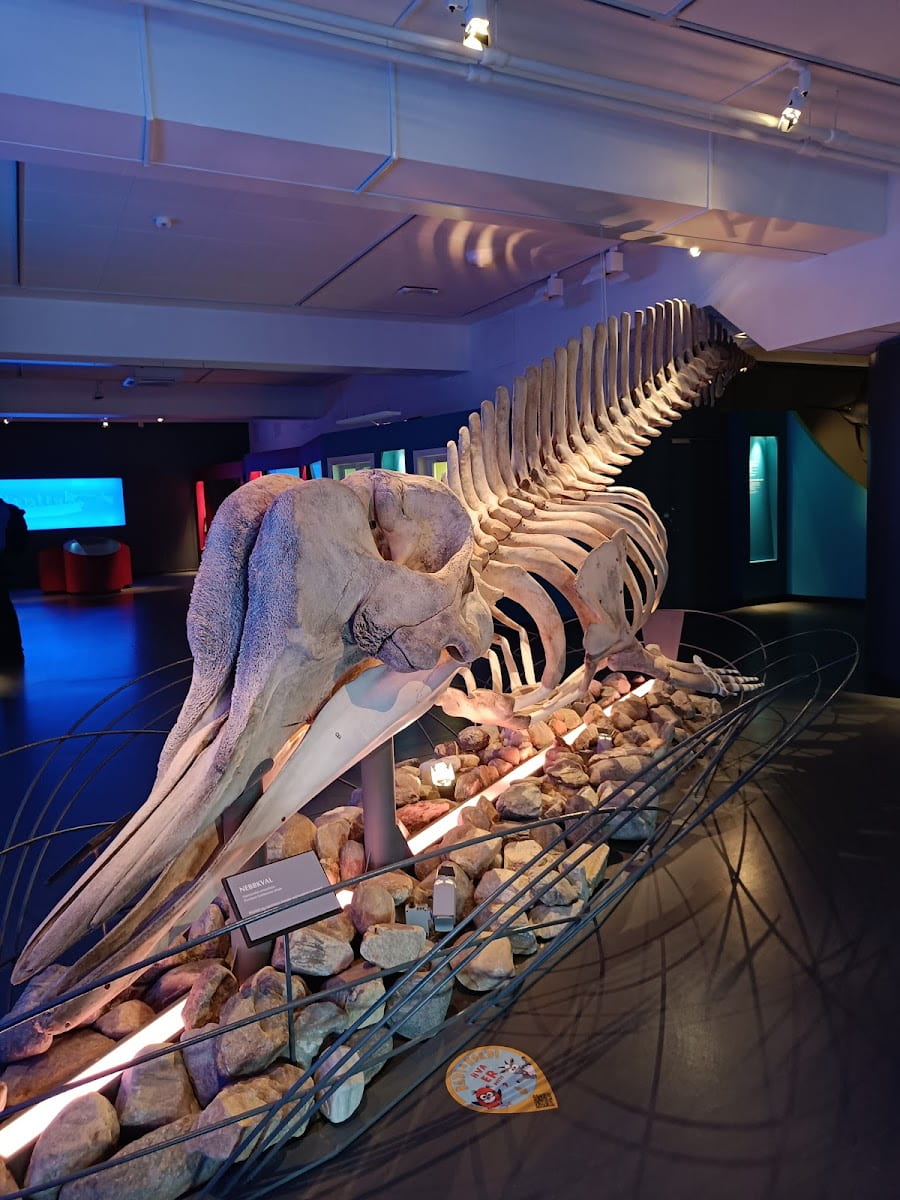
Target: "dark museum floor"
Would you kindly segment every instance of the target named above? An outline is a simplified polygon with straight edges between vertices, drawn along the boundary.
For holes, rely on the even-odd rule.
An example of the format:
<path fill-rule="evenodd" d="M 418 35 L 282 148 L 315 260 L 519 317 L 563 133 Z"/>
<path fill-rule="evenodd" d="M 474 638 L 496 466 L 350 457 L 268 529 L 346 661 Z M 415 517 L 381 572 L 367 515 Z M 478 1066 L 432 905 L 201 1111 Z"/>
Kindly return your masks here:
<path fill-rule="evenodd" d="M 900 798 L 892 785 L 900 737 L 900 701 L 856 691 L 846 691 L 788 751 L 633 889 L 609 919 L 481 1033 L 478 1041 L 517 1048 L 535 1057 L 557 1095 L 559 1110 L 507 1116 L 469 1112 L 453 1103 L 439 1070 L 334 1162 L 275 1195 L 327 1200 L 421 1200 L 423 1193 L 532 1200 L 561 1196 L 648 1200 L 857 1200 L 894 1195 L 900 1190 L 900 1140 L 895 1132 L 900 1094 L 900 932 L 895 890 Z M 0 750 L 60 732 L 109 689 L 186 652 L 183 617 L 191 577 L 171 577 L 104 600 L 47 599 L 28 592 L 17 597 L 28 661 L 21 695 L 0 700 Z M 742 611 L 769 638 L 794 627 L 862 624 L 860 607 L 790 604 Z"/>

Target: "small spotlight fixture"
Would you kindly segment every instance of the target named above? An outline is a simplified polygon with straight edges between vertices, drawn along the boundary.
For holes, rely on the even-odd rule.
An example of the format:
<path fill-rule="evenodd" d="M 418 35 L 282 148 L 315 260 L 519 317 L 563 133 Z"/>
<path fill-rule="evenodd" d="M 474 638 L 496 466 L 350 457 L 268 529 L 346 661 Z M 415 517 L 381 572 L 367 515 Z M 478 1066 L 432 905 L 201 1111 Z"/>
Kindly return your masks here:
<path fill-rule="evenodd" d="M 792 61 L 789 66 L 798 72 L 798 83 L 792 89 L 777 124 L 778 131 L 785 133 L 792 131 L 796 126 L 802 113 L 805 101 L 809 93 L 810 87 L 810 72 L 808 67 L 804 64 Z"/>
<path fill-rule="evenodd" d="M 101 426 L 104 428 L 108 428 L 109 427 L 109 423 L 108 419 L 103 419 L 101 422 Z"/>
<path fill-rule="evenodd" d="M 490 24 L 488 19 L 484 17 L 473 17 L 466 23 L 463 45 L 468 48 L 477 50 L 481 52 L 490 45 Z"/>
<path fill-rule="evenodd" d="M 8 417 L 4 417 L 2 421 L 3 425 L 8 425 L 10 424 L 10 420 Z"/>
<path fill-rule="evenodd" d="M 158 424 L 159 423 L 163 423 L 164 421 L 164 417 L 160 416 L 156 418 Z"/>
<path fill-rule="evenodd" d="M 689 248 L 688 254 L 693 258 L 698 258 L 702 255 L 702 250 L 700 246 L 694 245 Z"/>

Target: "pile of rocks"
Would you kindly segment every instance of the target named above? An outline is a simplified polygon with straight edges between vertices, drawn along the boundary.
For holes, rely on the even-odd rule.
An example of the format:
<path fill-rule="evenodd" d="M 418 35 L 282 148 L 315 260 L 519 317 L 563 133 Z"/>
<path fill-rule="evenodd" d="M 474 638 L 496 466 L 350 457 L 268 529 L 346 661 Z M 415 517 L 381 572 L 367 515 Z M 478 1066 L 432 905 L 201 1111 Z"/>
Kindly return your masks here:
<path fill-rule="evenodd" d="M 293 1014 L 294 1062 L 289 1062 L 288 1014 L 264 1015 L 288 1003 L 284 940 L 276 941 L 270 963 L 241 983 L 234 974 L 230 935 L 218 933 L 231 917 L 224 897 L 212 905 L 186 936 L 208 938 L 201 946 L 174 953 L 113 1003 L 90 1027 L 52 1039 L 25 1026 L 0 1037 L 0 1055 L 9 1063 L 0 1080 L 0 1103 L 17 1104 L 59 1085 L 184 996 L 184 1029 L 180 1049 L 128 1069 L 102 1093 L 77 1099 L 55 1120 L 23 1161 L 0 1165 L 0 1196 L 16 1189 L 16 1177 L 33 1187 L 111 1158 L 113 1168 L 40 1194 L 48 1200 L 172 1200 L 209 1178 L 262 1117 L 245 1117 L 220 1130 L 212 1126 L 291 1096 L 278 1113 L 292 1138 L 304 1133 L 313 1096 L 325 1097 L 319 1114 L 327 1121 L 344 1122 L 360 1107 L 365 1087 L 385 1064 L 397 1038 L 409 1040 L 437 1032 L 451 1007 L 514 978 L 519 962 L 568 928 L 603 881 L 609 851 L 604 839 L 609 803 L 643 804 L 653 785 L 645 770 L 673 743 L 719 715 L 718 702 L 657 685 L 645 698 L 629 695 L 625 676 L 608 679 L 592 704 L 559 711 L 525 732 L 477 726 L 463 729 L 430 760 L 399 763 L 396 774 L 400 820 L 411 835 L 458 806 L 458 823 L 414 871 L 393 870 L 352 887 L 352 901 L 343 912 L 288 935 L 292 998 L 306 1001 Z M 314 850 L 332 882 L 352 881 L 365 871 L 362 807 L 352 804 L 311 820 L 301 812 L 285 822 L 265 846 L 268 862 Z M 457 921 L 484 905 L 456 940 L 430 983 L 426 1003 L 409 994 L 436 964 L 418 965 L 434 946 L 408 909 L 428 909 L 442 863 L 453 873 Z M 547 752 L 541 773 L 512 784 L 492 801 L 472 797 L 542 750 Z M 17 1003 L 20 1012 L 33 1007 L 51 990 L 63 968 L 54 966 L 35 979 Z M 563 836 L 574 814 L 598 810 L 592 841 Z M 452 797 L 432 784 L 432 769 L 438 761 L 454 768 Z M 199 1136 L 132 1162 L 116 1160 L 190 1132 Z M 368 1054 L 369 1026 L 385 1017 L 388 1028 L 376 1055 Z M 643 838 L 649 817 L 629 816 L 616 834 Z M 339 1048 L 330 1044 L 359 1020 L 360 1025 Z M 561 738 L 584 724 L 571 748 Z M 251 1018 L 250 1023 L 222 1033 L 218 1029 Z M 402 975 L 402 985 L 394 995 L 385 994 Z M 532 830 L 527 823 L 542 819 L 550 822 Z"/>

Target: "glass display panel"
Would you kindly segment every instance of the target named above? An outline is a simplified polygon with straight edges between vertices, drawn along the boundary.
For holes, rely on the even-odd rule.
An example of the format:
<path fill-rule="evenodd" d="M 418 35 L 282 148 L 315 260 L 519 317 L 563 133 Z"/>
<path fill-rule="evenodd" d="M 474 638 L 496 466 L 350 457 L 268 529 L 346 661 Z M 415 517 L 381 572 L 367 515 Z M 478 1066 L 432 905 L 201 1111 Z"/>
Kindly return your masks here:
<path fill-rule="evenodd" d="M 270 475 L 275 474 L 279 474 L 300 478 L 300 467 L 277 467 L 269 470 L 266 473 Z"/>
<path fill-rule="evenodd" d="M 750 534 L 750 563 L 776 561 L 778 556 L 777 531 L 778 509 L 778 455 L 777 436 L 751 436 L 749 447 L 749 512 Z"/>
<path fill-rule="evenodd" d="M 30 530 L 85 529 L 123 526 L 125 522 L 122 478 L 74 478 L 0 479 L 0 498 L 25 510 L 25 520 Z"/>
<path fill-rule="evenodd" d="M 446 448 L 435 448 L 435 449 L 419 451 L 415 454 L 416 473 L 429 476 L 439 481 L 444 480 L 447 472 L 447 453 Z"/>
<path fill-rule="evenodd" d="M 333 458 L 328 459 L 328 466 L 331 477 L 336 480 L 342 480 L 358 470 L 371 469 L 374 465 L 374 456 L 370 454 L 365 456 L 353 456 Z"/>
<path fill-rule="evenodd" d="M 393 450 L 383 451 L 381 455 L 381 465 L 382 469 L 390 470 L 406 473 L 406 456 L 404 448 L 399 450 Z"/>

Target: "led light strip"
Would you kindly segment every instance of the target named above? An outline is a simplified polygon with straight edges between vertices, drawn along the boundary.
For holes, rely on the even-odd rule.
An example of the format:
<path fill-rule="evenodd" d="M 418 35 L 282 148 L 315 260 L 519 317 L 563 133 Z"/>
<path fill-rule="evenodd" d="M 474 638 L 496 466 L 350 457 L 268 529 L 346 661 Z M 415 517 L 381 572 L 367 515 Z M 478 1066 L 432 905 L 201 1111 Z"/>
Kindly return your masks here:
<path fill-rule="evenodd" d="M 21 1113 L 0 1130 L 0 1156 L 6 1161 L 37 1138 L 63 1110 L 77 1098 L 100 1090 L 117 1078 L 133 1059 L 150 1046 L 165 1042 L 178 1035 L 183 1029 L 182 1013 L 186 1003 L 186 997 L 161 1014 L 152 1022 L 134 1034 L 118 1043 L 115 1048 L 96 1062 L 73 1077 L 72 1082 L 110 1069 L 109 1073 L 59 1095 L 50 1098 Z"/>
<path fill-rule="evenodd" d="M 109 1069 L 109 1073 L 60 1095 L 46 1100 L 16 1117 L 0 1130 L 0 1158 L 9 1159 L 37 1138 L 74 1099 L 100 1090 L 118 1077 L 134 1058 L 149 1046 L 167 1041 L 180 1034 L 183 1029 L 182 1013 L 186 1002 L 185 998 L 167 1010 L 138 1032 L 120 1042 L 112 1051 L 74 1077 L 71 1082 Z M 420 854 L 436 843 L 459 824 L 458 817 L 463 810 L 475 806 L 481 798 L 494 800 L 512 784 L 534 775 L 544 766 L 548 750 L 542 750 L 408 840 L 411 854 Z M 353 892 L 349 888 L 336 891 L 336 899 L 344 910 L 352 902 Z M 583 723 L 564 735 L 562 740 L 570 746 L 588 726 Z M 645 696 L 654 685 L 652 679 L 627 694 L 633 696 Z M 613 704 L 603 710 L 606 716 L 610 715 Z"/>

